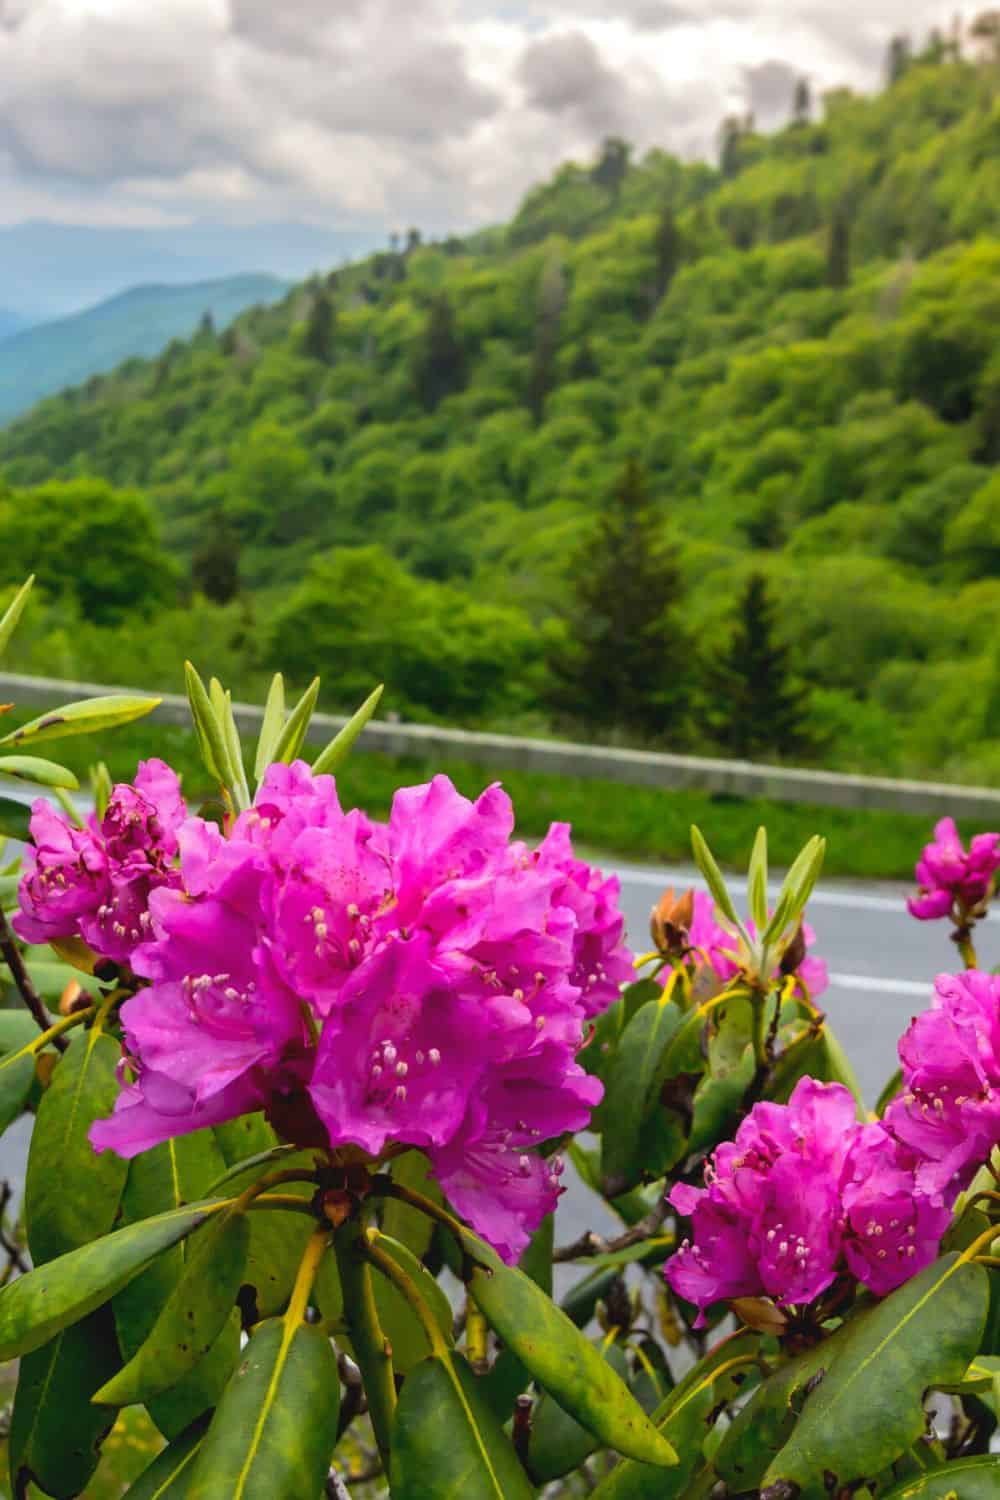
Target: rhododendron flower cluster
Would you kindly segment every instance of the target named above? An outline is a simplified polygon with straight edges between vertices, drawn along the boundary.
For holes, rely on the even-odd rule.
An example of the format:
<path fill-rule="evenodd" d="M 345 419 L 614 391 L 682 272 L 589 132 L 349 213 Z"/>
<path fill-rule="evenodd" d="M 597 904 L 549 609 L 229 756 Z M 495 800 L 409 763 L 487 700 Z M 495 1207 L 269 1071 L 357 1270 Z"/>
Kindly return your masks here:
<path fill-rule="evenodd" d="M 925 847 L 914 871 L 920 889 L 917 896 L 908 900 L 908 911 L 919 920 L 931 920 L 953 915 L 960 924 L 989 896 L 993 878 L 1000 865 L 1000 833 L 986 833 L 974 836 L 967 852 L 961 841 L 953 818 L 944 818 L 935 825 L 934 841 Z"/>
<path fill-rule="evenodd" d="M 941 975 L 936 980 L 932 1008 L 917 1017 L 899 1042 L 904 1087 L 886 1112 L 885 1125 L 920 1158 L 917 1181 L 925 1190 L 955 1193 L 965 1188 L 1000 1140 L 1000 978 L 974 969 L 955 976 Z"/>
<path fill-rule="evenodd" d="M 845 1087 L 804 1078 L 798 1083 L 787 1105 L 759 1102 L 741 1124 L 733 1141 L 720 1145 L 705 1167 L 705 1188 L 676 1184 L 670 1195 L 671 1205 L 692 1222 L 692 1234 L 667 1264 L 666 1277 L 675 1292 L 700 1308 L 699 1326 L 709 1305 L 734 1298 L 764 1296 L 785 1307 L 813 1303 L 846 1270 L 880 1296 L 886 1294 L 932 1261 L 951 1214 L 940 1198 L 917 1191 L 915 1158 L 879 1124 L 858 1125 L 853 1097 Z"/>
<path fill-rule="evenodd" d="M 92 814 L 81 828 L 43 799 L 34 802 L 30 823 L 32 845 L 26 850 L 20 892 L 20 911 L 14 922 L 16 933 L 31 944 L 80 935 L 99 954 L 116 962 L 127 962 L 137 945 L 149 937 L 149 902 L 153 890 L 180 884 L 174 861 L 178 848 L 178 831 L 188 815 L 175 773 L 159 759 L 140 763 L 134 784 L 115 786 L 102 819 Z"/>
<path fill-rule="evenodd" d="M 706 892 L 695 890 L 694 895 L 694 911 L 688 934 L 690 947 L 706 961 L 721 982 L 728 983 L 739 974 L 739 964 L 736 955 L 737 939 L 717 922 L 714 902 Z M 827 966 L 824 960 L 806 955 L 797 965 L 794 971 L 809 993 L 814 999 L 825 991 L 829 982 Z M 815 944 L 815 932 L 808 923 L 802 923 L 802 936 L 807 950 Z M 757 929 L 752 920 L 748 920 L 746 926 L 751 939 L 757 937 Z"/>
<path fill-rule="evenodd" d="M 470 803 L 443 777 L 397 793 L 386 827 L 340 807 L 333 779 L 298 764 L 271 766 L 252 806 L 225 832 L 201 819 L 128 821 L 142 789 L 117 788 L 112 803 L 124 810 L 122 855 L 108 830 L 103 833 L 104 862 L 93 861 L 94 912 L 113 899 L 118 859 L 140 854 L 163 875 L 143 892 L 142 941 L 128 948 L 132 971 L 149 983 L 121 1007 L 127 1050 L 115 1113 L 91 1129 L 94 1147 L 130 1157 L 168 1138 L 263 1108 L 281 1134 L 300 1144 L 354 1149 L 373 1161 L 413 1146 L 426 1152 L 452 1204 L 507 1258 L 515 1258 L 558 1197 L 561 1163 L 535 1148 L 586 1125 L 602 1089 L 575 1061 L 587 1019 L 614 1000 L 631 971 L 615 883 L 574 858 L 566 827 L 557 824 L 536 851 L 511 841 L 514 811 L 497 785 Z M 81 918 L 84 905 L 65 906 L 60 880 L 38 874 L 79 862 L 70 829 L 57 834 L 46 821 L 38 829 L 47 838 L 21 893 L 33 932 L 80 920 L 80 931 L 103 952 L 104 926 Z M 175 848 L 180 854 L 176 870 L 163 863 Z"/>

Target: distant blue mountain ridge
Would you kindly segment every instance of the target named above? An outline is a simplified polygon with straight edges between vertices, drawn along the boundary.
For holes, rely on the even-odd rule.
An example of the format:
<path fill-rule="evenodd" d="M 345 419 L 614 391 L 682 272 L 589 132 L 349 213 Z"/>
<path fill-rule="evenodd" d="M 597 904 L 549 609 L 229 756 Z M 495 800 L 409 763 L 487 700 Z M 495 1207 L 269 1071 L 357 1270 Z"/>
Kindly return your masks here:
<path fill-rule="evenodd" d="M 173 338 L 189 338 L 207 312 L 219 332 L 247 307 L 277 302 L 288 292 L 290 284 L 271 274 L 253 273 L 188 284 L 135 286 L 77 314 L 3 334 L 5 312 L 0 312 L 0 424 L 5 424 L 44 397 L 107 371 L 133 356 L 150 357 L 159 353 Z"/>

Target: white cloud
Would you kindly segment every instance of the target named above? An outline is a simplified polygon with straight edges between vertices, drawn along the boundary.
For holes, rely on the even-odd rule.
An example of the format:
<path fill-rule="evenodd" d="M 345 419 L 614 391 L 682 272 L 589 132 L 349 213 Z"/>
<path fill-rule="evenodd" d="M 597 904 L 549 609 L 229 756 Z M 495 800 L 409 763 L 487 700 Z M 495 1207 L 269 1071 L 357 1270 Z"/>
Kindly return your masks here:
<path fill-rule="evenodd" d="M 640 148 L 659 143 L 687 155 L 711 150 L 722 114 L 752 103 L 766 122 L 782 117 L 784 86 L 805 73 L 817 90 L 838 83 L 874 86 L 890 35 L 903 29 L 920 41 L 934 23 L 948 25 L 949 0 L 869 0 L 865 6 L 820 0 L 621 0 L 611 9 L 604 0 L 0 0 L 0 191 L 5 219 L 18 210 L 77 218 L 89 201 L 95 221 L 190 213 L 296 215 L 332 224 L 421 224 L 436 231 L 508 215 L 524 190 L 567 155 L 590 156 L 604 133 L 623 133 Z"/>

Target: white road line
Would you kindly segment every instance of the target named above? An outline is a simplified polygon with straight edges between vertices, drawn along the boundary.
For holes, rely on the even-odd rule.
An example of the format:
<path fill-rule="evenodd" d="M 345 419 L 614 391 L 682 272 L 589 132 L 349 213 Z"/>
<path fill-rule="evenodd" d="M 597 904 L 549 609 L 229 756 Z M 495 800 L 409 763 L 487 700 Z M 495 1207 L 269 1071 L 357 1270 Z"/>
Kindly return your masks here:
<path fill-rule="evenodd" d="M 831 985 L 836 988 L 876 993 L 897 994 L 921 997 L 929 1006 L 933 990 L 933 981 L 923 982 L 846 973 L 830 973 L 829 977 Z"/>
<path fill-rule="evenodd" d="M 848 891 L 821 888 L 814 891 L 810 899 L 810 906 L 823 905 L 883 912 L 903 916 L 910 920 L 903 895 L 898 898 Z M 681 873 L 666 871 L 661 873 L 615 866 L 614 869 L 624 884 L 638 884 L 662 891 L 671 880 L 700 880 L 699 876 L 688 871 Z M 731 879 L 726 881 L 733 892 L 745 893 L 746 881 L 742 879 Z M 774 885 L 768 888 L 771 895 L 776 897 L 780 886 Z"/>

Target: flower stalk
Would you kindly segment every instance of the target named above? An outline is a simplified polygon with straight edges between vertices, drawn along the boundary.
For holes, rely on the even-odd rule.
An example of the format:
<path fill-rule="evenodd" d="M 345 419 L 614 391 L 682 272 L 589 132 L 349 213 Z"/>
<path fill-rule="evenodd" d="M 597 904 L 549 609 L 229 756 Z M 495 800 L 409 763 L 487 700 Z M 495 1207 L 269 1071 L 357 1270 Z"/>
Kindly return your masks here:
<path fill-rule="evenodd" d="M 391 1347 L 380 1326 L 371 1279 L 372 1248 L 366 1236 L 364 1225 L 357 1216 L 345 1221 L 334 1237 L 334 1246 L 344 1299 L 344 1315 L 356 1360 L 362 1374 L 375 1438 L 384 1467 L 388 1468 L 396 1395 Z"/>

